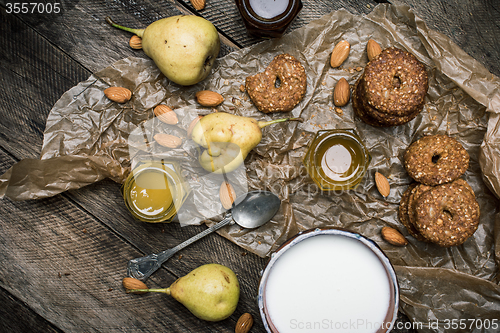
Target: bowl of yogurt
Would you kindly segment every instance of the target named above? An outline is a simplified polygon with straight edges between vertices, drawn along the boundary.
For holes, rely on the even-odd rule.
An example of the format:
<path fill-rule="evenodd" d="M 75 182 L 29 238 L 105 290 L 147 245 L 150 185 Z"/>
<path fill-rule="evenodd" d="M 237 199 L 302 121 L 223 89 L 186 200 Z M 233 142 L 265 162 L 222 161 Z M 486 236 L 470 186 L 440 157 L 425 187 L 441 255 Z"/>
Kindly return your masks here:
<path fill-rule="evenodd" d="M 381 333 L 388 332 L 393 328 L 397 315 L 399 304 L 399 288 L 395 272 L 388 258 L 373 241 L 357 233 L 338 228 L 317 228 L 302 232 L 288 240 L 273 253 L 262 274 L 259 286 L 258 297 L 259 310 L 265 327 L 268 333 L 311 332 Z"/>

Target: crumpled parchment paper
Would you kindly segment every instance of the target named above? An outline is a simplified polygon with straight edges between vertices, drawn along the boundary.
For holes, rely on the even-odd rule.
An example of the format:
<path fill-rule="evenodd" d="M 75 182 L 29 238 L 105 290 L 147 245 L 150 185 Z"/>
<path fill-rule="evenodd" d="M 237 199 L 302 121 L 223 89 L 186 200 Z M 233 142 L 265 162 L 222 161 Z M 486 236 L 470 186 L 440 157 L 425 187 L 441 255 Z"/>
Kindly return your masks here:
<path fill-rule="evenodd" d="M 129 150 L 128 135 L 153 117 L 152 108 L 161 103 L 174 107 L 181 124 L 166 129 L 184 138 L 193 113 L 205 114 L 213 111 L 196 104 L 194 94 L 203 89 L 218 91 L 226 100 L 217 110 L 265 120 L 280 118 L 283 114 L 264 115 L 256 110 L 245 92 L 239 91 L 246 77 L 262 71 L 275 56 L 281 53 L 291 53 L 304 65 L 308 76 L 307 93 L 302 102 L 286 116 L 303 117 L 305 123 L 281 123 L 265 129 L 263 140 L 247 157 L 243 170 L 236 173 L 235 180 L 240 186 L 238 191 L 267 188 L 282 198 L 281 210 L 269 223 L 255 230 L 247 230 L 233 226 L 218 232 L 242 247 L 264 257 L 298 231 L 322 226 L 340 226 L 360 233 L 376 241 L 388 255 L 396 269 L 401 289 L 401 307 L 420 332 L 453 332 L 452 319 L 465 321 L 468 332 L 498 332 L 498 327 L 493 324 L 500 316 L 500 288 L 498 284 L 498 267 L 500 255 L 500 215 L 497 210 L 500 193 L 500 80 L 443 35 L 430 29 L 407 6 L 396 3 L 379 5 L 367 16 L 355 16 L 344 10 L 333 12 L 279 39 L 269 40 L 232 53 L 218 60 L 210 78 L 192 87 L 179 87 L 165 79 L 150 60 L 145 58 L 126 58 L 95 74 L 63 95 L 48 116 L 41 159 L 20 161 L 0 178 L 0 195 L 20 200 L 50 196 L 66 190 L 78 188 L 107 177 L 122 183 L 134 162 Z M 417 241 L 408 234 L 396 216 L 401 195 L 411 181 L 402 164 L 402 154 L 410 143 L 424 134 L 444 133 L 459 139 L 471 156 L 470 166 L 464 177 L 474 189 L 481 209 L 480 225 L 476 233 L 462 246 L 445 248 Z M 371 37 L 384 48 L 394 46 L 408 50 L 427 66 L 430 86 L 424 111 L 407 125 L 390 128 L 375 128 L 365 124 L 355 117 L 350 104 L 337 113 L 333 109 L 332 93 L 335 83 L 344 76 L 352 85 L 363 72 L 355 69 L 367 64 L 365 46 Z M 373 158 L 363 182 L 354 190 L 342 193 L 321 193 L 308 176 L 301 162 L 309 143 L 317 130 L 353 127 L 364 141 Z M 186 169 L 185 175 L 194 192 L 183 207 L 198 217 L 185 223 L 197 223 L 211 217 L 209 224 L 221 219 L 221 210 L 220 205 L 212 211 L 199 208 L 202 203 L 214 198 L 202 191 L 223 179 L 203 181 L 205 174 L 195 166 L 197 148 L 185 139 L 182 148 L 168 151 L 145 152 L 178 158 Z M 334 45 L 344 39 L 351 43 L 351 54 L 339 70 L 329 67 L 329 56 Z M 394 226 L 406 235 L 410 244 L 403 248 L 391 246 L 380 239 L 380 229 L 384 226 Z M 125 86 L 133 91 L 132 101 L 122 105 L 110 102 L 102 92 L 108 86 Z M 384 200 L 374 186 L 373 175 L 377 171 L 389 177 L 391 194 Z"/>

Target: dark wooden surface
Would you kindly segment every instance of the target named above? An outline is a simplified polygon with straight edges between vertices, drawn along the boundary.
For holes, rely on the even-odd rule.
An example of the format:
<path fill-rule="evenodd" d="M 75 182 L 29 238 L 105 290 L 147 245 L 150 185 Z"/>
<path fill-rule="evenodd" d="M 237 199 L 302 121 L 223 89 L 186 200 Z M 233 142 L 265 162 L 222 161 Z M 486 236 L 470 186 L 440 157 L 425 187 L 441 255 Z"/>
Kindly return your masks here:
<path fill-rule="evenodd" d="M 0 201 L 0 318 L 0 332 L 232 332 L 239 315 L 249 311 L 255 318 L 254 332 L 264 332 L 255 299 L 260 273 L 267 261 L 252 254 L 243 255 L 244 250 L 214 233 L 182 251 L 182 257 L 174 258 L 148 281 L 149 287 L 167 287 L 176 279 L 202 264 L 215 262 L 229 266 L 239 275 L 242 295 L 237 310 L 230 318 L 218 323 L 208 323 L 197 319 L 173 299 L 162 295 L 127 296 L 120 285 L 125 274 L 125 264 L 129 259 L 173 246 L 203 230 L 204 226 L 182 227 L 176 224 L 158 225 L 141 224 L 134 221 L 123 206 L 118 184 L 105 180 L 79 190 L 67 192 L 48 199 L 16 202 L 6 199 Z M 120 59 L 142 53 L 128 48 L 130 34 L 112 29 L 103 21 L 108 14 L 126 26 L 144 27 L 160 18 L 183 13 L 196 13 L 188 2 L 180 0 L 146 1 L 118 0 L 94 1 L 62 0 L 60 14 L 7 14 L 8 1 L 0 0 L 0 173 L 4 172 L 17 161 L 26 158 L 39 158 L 46 119 L 52 106 L 64 92 L 97 71 Z M 500 75 L 500 2 L 493 0 L 404 0 L 430 27 L 447 35 L 463 49 L 486 66 L 493 74 Z M 248 38 L 233 1 L 208 0 L 207 8 L 198 14 L 212 21 L 223 37 L 221 56 L 236 49 L 255 44 L 260 40 Z M 378 3 L 370 0 L 304 0 L 304 9 L 291 28 L 297 28 L 333 10 L 344 8 L 355 14 L 368 14 Z"/>

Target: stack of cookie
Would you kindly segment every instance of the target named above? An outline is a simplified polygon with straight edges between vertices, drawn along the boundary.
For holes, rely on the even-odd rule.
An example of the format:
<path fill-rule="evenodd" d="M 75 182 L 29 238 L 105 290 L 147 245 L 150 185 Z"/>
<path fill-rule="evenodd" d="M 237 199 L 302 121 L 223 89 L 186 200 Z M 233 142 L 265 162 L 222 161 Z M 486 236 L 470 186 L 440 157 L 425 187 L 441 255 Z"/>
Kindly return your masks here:
<path fill-rule="evenodd" d="M 367 64 L 363 74 L 357 81 L 354 88 L 352 98 L 354 112 L 366 123 L 373 126 L 384 127 L 395 126 L 405 124 L 417 116 L 423 109 L 424 101 L 428 88 L 428 75 L 423 64 L 412 54 L 397 48 L 393 47 L 384 50 Z"/>
<path fill-rule="evenodd" d="M 418 240 L 435 243 L 443 247 L 453 246 L 463 244 L 477 229 L 479 222 L 480 210 L 474 192 L 468 183 L 459 177 L 467 170 L 469 162 L 469 154 L 457 140 L 445 135 L 433 135 L 423 137 L 410 145 L 404 155 L 405 168 L 410 176 L 417 181 L 409 186 L 402 196 L 398 215 L 401 222 L 407 229 L 410 234 Z"/>

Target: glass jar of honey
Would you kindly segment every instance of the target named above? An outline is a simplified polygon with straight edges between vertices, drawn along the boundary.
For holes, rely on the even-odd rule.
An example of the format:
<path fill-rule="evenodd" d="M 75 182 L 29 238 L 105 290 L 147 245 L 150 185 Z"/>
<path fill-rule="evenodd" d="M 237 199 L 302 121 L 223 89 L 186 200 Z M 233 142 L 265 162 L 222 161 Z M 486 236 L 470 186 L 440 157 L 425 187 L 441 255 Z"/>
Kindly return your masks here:
<path fill-rule="evenodd" d="M 347 190 L 355 188 L 363 178 L 370 163 L 371 157 L 367 149 L 355 131 L 350 129 L 344 130 L 330 130 L 318 131 L 309 148 L 303 160 L 303 162 L 309 175 L 322 191 L 328 191 Z"/>
<path fill-rule="evenodd" d="M 302 4 L 301 0 L 235 0 L 240 13 L 246 27 L 247 31 L 251 36 L 267 38 L 281 37 L 293 20 L 298 14 L 302 8 Z"/>
<path fill-rule="evenodd" d="M 176 162 L 163 161 L 153 161 L 139 162 L 135 167 L 127 178 L 122 187 L 122 193 L 126 206 L 134 217 L 140 221 L 156 223 L 157 222 L 170 222 L 175 216 L 178 210 L 184 202 L 188 194 L 188 188 L 181 175 L 179 166 Z"/>

